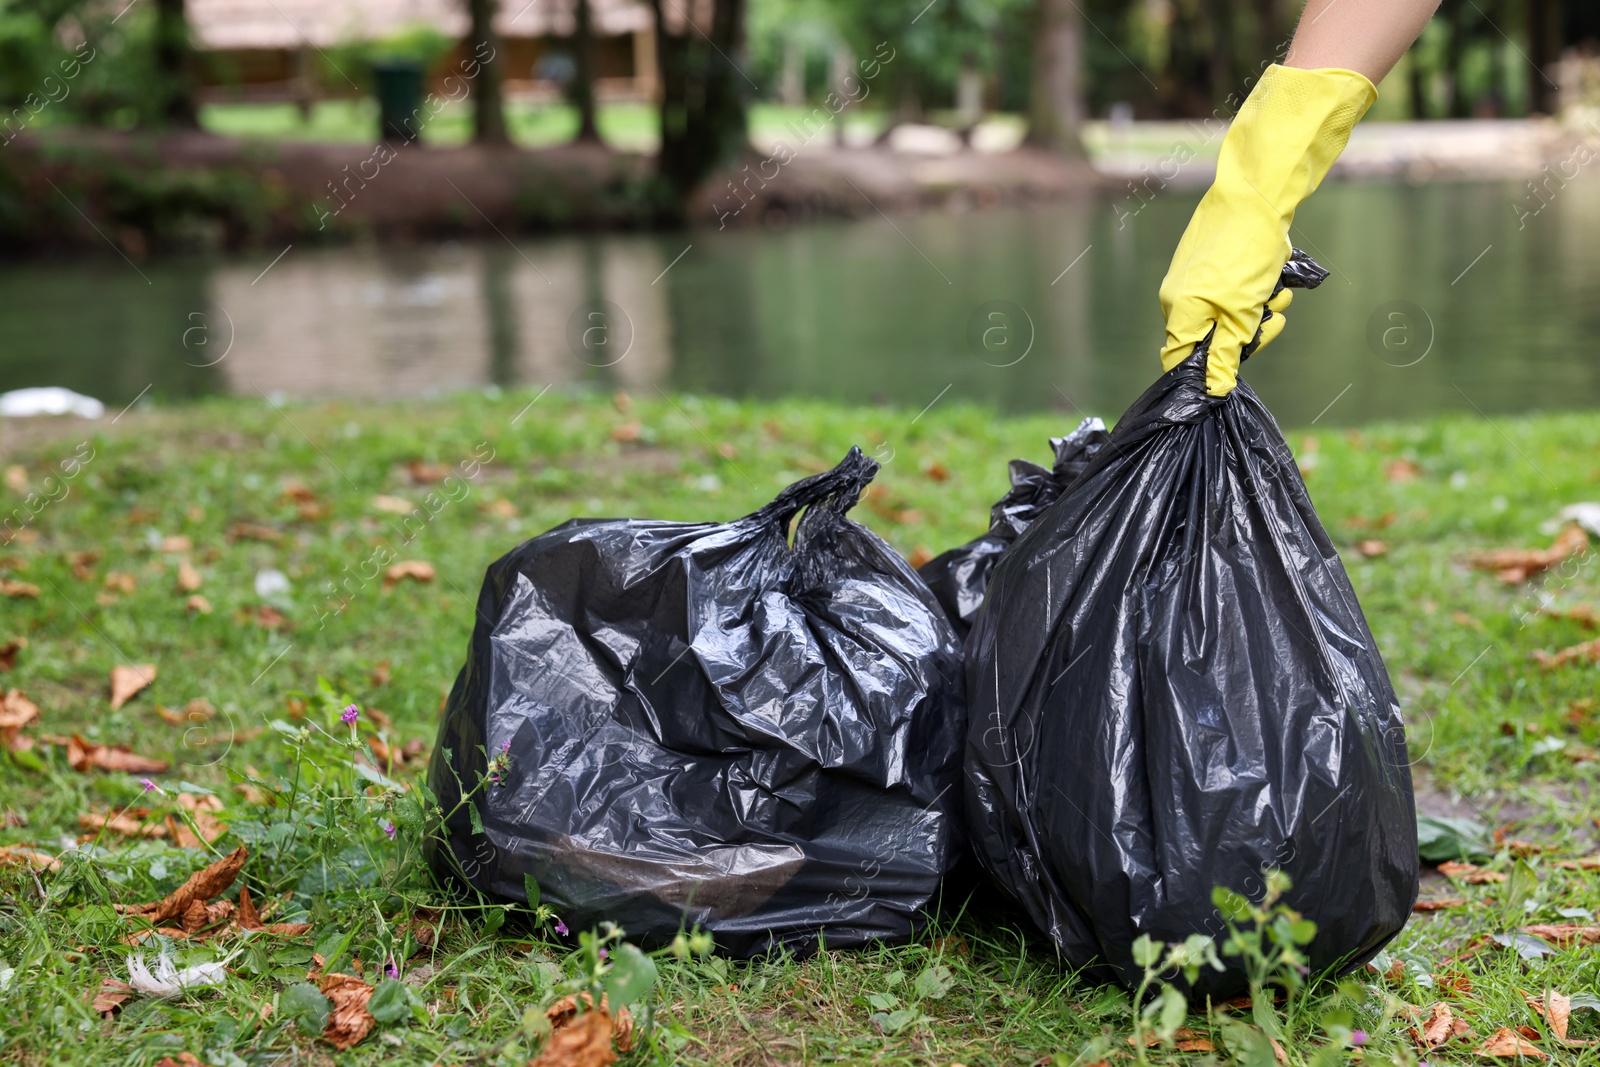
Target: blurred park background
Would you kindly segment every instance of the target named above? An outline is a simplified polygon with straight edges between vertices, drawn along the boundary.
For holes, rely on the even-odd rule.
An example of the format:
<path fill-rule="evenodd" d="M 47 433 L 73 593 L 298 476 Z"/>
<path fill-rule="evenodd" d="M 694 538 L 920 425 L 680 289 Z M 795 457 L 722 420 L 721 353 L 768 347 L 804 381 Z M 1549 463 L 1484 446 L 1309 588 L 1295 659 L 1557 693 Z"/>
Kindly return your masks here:
<path fill-rule="evenodd" d="M 1284 52 L 1300 8 L 1291 0 L 134 0 L 0 0 L 0 325 L 0 389 L 63 385 L 108 403 L 225 393 L 379 399 L 476 389 L 565 384 L 924 405 L 945 394 L 1010 410 L 1053 408 L 1114 416 L 1151 378 L 1161 329 L 1154 289 L 1211 168 L 1225 125 L 1265 65 Z M 1294 239 L 1334 271 L 1329 285 L 1297 302 L 1288 341 L 1250 375 L 1286 423 L 1600 405 L 1600 363 L 1589 354 L 1600 311 L 1600 188 L 1589 162 L 1600 147 L 1600 7 L 1580 0 L 1448 0 L 1390 77 L 1329 183 L 1299 214 Z"/>

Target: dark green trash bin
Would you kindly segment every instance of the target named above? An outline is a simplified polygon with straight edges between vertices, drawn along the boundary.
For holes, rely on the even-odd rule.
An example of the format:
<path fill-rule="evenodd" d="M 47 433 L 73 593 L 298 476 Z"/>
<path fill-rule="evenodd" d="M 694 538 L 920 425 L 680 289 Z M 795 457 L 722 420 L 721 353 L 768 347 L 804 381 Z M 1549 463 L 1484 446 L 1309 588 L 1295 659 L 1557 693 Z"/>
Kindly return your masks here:
<path fill-rule="evenodd" d="M 424 65 L 413 60 L 390 59 L 372 63 L 376 94 L 380 107 L 380 136 L 392 146 L 415 142 L 423 96 Z"/>

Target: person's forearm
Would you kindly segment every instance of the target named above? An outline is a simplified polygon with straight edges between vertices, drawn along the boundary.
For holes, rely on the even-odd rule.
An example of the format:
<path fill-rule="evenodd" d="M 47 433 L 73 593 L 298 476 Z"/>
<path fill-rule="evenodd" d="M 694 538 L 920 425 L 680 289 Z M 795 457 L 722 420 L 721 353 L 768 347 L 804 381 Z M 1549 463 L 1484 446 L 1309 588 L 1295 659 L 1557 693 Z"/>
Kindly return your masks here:
<path fill-rule="evenodd" d="M 1284 65 L 1306 69 L 1340 68 L 1357 71 L 1376 84 L 1383 79 L 1420 33 L 1439 4 L 1439 0 L 1308 0 L 1286 57 Z"/>

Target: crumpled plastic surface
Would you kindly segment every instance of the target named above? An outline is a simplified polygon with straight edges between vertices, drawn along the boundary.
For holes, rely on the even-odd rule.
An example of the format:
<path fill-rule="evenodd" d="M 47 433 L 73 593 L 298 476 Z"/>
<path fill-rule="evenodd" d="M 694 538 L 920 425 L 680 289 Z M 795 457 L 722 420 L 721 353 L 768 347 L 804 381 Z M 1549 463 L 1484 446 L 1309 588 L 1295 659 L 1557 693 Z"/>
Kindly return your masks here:
<path fill-rule="evenodd" d="M 958 800 L 965 729 L 962 649 L 936 601 L 907 563 L 876 535 L 845 517 L 879 466 L 855 448 L 836 469 L 795 483 L 756 513 L 729 523 L 580 519 L 535 537 L 489 566 L 469 655 L 449 698 L 427 781 L 447 813 L 491 771 L 499 778 L 448 818 L 448 846 L 432 849 L 434 868 L 501 900 L 526 900 L 524 875 L 536 880 L 542 899 L 573 931 L 613 920 L 634 940 L 658 944 L 699 923 L 729 955 L 750 956 L 781 946 L 798 951 L 908 938 L 962 848 Z M 802 508 L 791 549 L 786 532 Z"/>
<path fill-rule="evenodd" d="M 1130 948 L 1142 933 L 1166 942 L 1226 931 L 1210 895 L 1220 884 L 1260 900 L 1266 867 L 1284 871 L 1293 883 L 1284 900 L 1318 925 L 1309 953 L 1311 969 L 1359 967 L 1401 929 L 1417 896 L 1418 856 L 1411 776 L 1397 698 L 1345 571 L 1312 506 L 1290 451 L 1268 410 L 1244 382 L 1227 398 L 1206 396 L 1204 345 L 1150 388 L 1118 421 L 1110 443 L 1055 505 L 1032 523 L 994 569 L 987 601 L 967 642 L 970 714 L 965 807 L 979 861 L 1053 940 L 1068 962 L 1131 988 L 1140 978 Z M 1229 997 L 1247 987 L 1238 958 L 1225 958 L 1226 972 L 1203 971 L 1190 997 Z"/>
<path fill-rule="evenodd" d="M 1056 460 L 1050 469 L 1023 459 L 1012 460 L 1009 466 L 1011 489 L 991 508 L 991 527 L 987 533 L 963 545 L 947 550 L 917 569 L 944 608 L 959 636 L 965 638 L 982 604 L 992 570 L 1003 553 L 1039 514 L 1059 497 L 1110 438 L 1100 418 L 1088 417 L 1067 437 L 1049 439 Z"/>

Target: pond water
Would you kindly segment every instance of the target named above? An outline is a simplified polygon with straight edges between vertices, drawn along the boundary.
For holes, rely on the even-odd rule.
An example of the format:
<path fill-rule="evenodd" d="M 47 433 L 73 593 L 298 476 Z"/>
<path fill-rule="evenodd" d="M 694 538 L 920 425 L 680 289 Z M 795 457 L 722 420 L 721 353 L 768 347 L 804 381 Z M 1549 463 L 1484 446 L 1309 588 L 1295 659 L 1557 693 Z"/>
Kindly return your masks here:
<path fill-rule="evenodd" d="M 957 399 L 1007 410 L 1050 409 L 1115 416 L 1153 378 L 1162 330 L 1156 287 L 1198 193 L 1165 192 L 1146 203 L 1104 194 L 1045 206 L 822 223 L 779 230 L 560 237 L 405 247 L 304 248 L 230 261 L 160 260 L 131 266 L 120 258 L 12 264 L 0 269 L 0 390 L 53 383 L 97 396 L 115 411 L 145 390 L 167 400 L 212 393 L 369 398 L 417 397 L 480 387 L 572 383 L 766 397 L 797 395 L 917 407 Z M 1578 180 L 1540 209 L 1524 184 L 1329 184 L 1299 213 L 1294 240 L 1333 271 L 1321 290 L 1298 294 L 1285 335 L 1245 371 L 1285 425 L 1354 423 L 1458 410 L 1488 413 L 1600 407 L 1600 180 Z"/>

